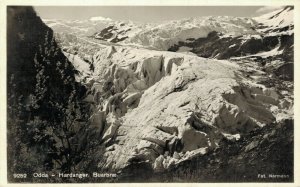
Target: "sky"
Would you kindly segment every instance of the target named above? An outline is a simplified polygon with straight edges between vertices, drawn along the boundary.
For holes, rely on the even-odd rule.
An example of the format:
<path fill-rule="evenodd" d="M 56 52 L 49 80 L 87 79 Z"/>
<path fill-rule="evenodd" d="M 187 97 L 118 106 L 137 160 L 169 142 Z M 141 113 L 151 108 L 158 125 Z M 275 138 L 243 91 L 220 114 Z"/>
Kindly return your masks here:
<path fill-rule="evenodd" d="M 35 6 L 34 8 L 42 18 L 47 19 L 54 19 L 77 20 L 83 20 L 98 16 L 110 18 L 114 20 L 129 20 L 143 22 L 153 22 L 171 20 L 193 17 L 210 16 L 227 16 L 250 17 L 257 16 L 275 9 L 278 9 L 279 7 L 248 6 L 76 6 Z"/>

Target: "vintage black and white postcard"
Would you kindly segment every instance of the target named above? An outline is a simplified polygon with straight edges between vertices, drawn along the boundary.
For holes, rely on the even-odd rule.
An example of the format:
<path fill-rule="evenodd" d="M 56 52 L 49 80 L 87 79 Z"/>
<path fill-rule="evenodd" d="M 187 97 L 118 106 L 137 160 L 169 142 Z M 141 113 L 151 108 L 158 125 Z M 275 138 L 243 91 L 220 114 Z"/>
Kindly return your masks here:
<path fill-rule="evenodd" d="M 5 40 L 1 48 L 4 85 L 1 113 L 3 139 L 1 147 L 4 172 L 2 177 L 6 184 L 107 183 L 127 184 L 132 183 L 176 183 L 180 185 L 207 183 L 239 183 L 280 184 L 299 185 L 299 173 L 297 173 L 296 138 L 295 134 L 297 126 L 296 114 L 300 107 L 296 100 L 296 74 L 298 60 L 296 38 L 300 34 L 296 24 L 300 8 L 296 1 L 274 1 L 274 5 L 267 1 L 254 4 L 231 1 L 227 4 L 218 1 L 210 4 L 195 2 L 190 4 L 176 1 L 163 4 L 158 0 L 152 4 L 130 1 L 125 4 L 97 2 L 84 4 L 79 1 L 67 4 L 33 1 L 27 4 L 6 2 L 1 7 L 7 29 L 1 29 Z"/>

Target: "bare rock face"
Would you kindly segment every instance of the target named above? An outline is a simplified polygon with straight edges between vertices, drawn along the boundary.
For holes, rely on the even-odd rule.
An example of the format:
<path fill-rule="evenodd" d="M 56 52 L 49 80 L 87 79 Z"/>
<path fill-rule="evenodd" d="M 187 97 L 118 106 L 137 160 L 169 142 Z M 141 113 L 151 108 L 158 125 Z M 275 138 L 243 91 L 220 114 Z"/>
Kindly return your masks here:
<path fill-rule="evenodd" d="M 219 146 L 219 142 L 224 138 L 230 141 L 238 141 L 240 136 L 256 128 L 262 127 L 276 121 L 276 115 L 280 104 L 278 92 L 249 80 L 241 72 L 241 67 L 228 61 L 213 60 L 185 54 L 110 46 L 102 49 L 93 56 L 94 73 L 90 82 L 98 112 L 92 118 L 93 124 L 100 125 L 102 130 L 101 137 L 106 148 L 101 157 L 97 167 L 118 170 L 135 163 L 148 163 L 156 171 L 162 171 L 196 156 L 203 155 Z M 94 122 L 99 118 L 98 123 Z M 103 118 L 107 119 L 103 123 Z"/>

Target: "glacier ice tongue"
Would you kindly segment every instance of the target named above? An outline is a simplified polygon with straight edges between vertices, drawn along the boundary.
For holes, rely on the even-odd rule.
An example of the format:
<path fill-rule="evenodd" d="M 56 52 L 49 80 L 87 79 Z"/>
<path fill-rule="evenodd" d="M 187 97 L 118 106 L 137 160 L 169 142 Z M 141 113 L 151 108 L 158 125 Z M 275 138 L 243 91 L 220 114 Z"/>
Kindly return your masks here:
<path fill-rule="evenodd" d="M 226 61 L 215 60 L 177 53 L 128 48 L 119 46 L 111 47 L 111 46 L 97 52 L 94 57 L 95 70 L 93 76 L 94 81 L 93 87 L 98 90 L 94 101 L 103 101 L 98 103 L 107 117 L 107 121 L 103 137 L 105 143 L 115 147 L 104 152 L 98 166 L 118 170 L 136 162 L 149 162 L 153 168 L 158 170 L 165 169 L 197 155 L 205 153 L 218 147 L 218 142 L 223 138 L 235 137 L 239 134 L 245 133 L 255 128 L 264 126 L 277 120 L 270 108 L 279 104 L 277 92 L 261 85 L 252 84 L 241 74 L 239 66 Z"/>

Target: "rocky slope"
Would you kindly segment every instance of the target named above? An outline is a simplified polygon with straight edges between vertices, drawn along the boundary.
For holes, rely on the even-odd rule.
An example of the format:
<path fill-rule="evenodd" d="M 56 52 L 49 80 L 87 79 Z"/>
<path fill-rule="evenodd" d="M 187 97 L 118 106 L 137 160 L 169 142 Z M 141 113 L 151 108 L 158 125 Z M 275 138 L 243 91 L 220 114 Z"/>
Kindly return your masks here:
<path fill-rule="evenodd" d="M 60 44 L 64 50 L 65 54 L 79 72 L 76 80 L 86 85 L 88 92 L 83 102 L 88 103 L 92 112 L 88 124 L 94 139 L 101 140 L 96 146 L 96 153 L 91 154 L 89 159 L 80 163 L 79 167 L 88 167 L 96 171 L 116 172 L 123 177 L 120 181 L 134 178 L 126 178 L 133 171 L 145 173 L 149 171 L 151 176 L 159 175 L 163 172 L 178 172 L 182 181 L 189 180 L 179 172 L 191 172 L 194 168 L 193 180 L 202 175 L 209 176 L 213 171 L 218 173 L 235 168 L 252 156 L 265 153 L 270 156 L 286 144 L 273 144 L 279 141 L 286 141 L 289 145 L 293 143 L 289 136 L 292 132 L 293 118 L 293 78 L 292 74 L 293 64 L 293 23 L 290 18 L 293 8 L 287 7 L 270 15 L 254 19 L 248 18 L 213 17 L 186 19 L 158 25 L 142 25 L 131 23 L 115 23 L 101 30 L 91 37 L 77 36 L 58 33 Z M 272 158 L 273 162 L 266 162 L 273 173 L 282 172 L 278 166 L 284 158 L 291 159 L 291 146 L 287 149 L 288 155 L 280 151 L 280 161 Z M 259 170 L 242 169 L 235 175 L 252 176 L 248 180 L 253 181 Z M 261 163 L 260 159 L 252 159 L 251 163 L 258 167 Z M 208 160 L 214 164 L 208 166 L 199 164 Z M 198 169 L 192 167 L 194 161 L 200 165 Z M 292 172 L 292 166 L 289 161 L 288 172 Z M 144 181 L 152 177 L 143 174 Z M 217 167 L 221 160 L 223 170 Z M 218 181 L 223 179 L 216 177 L 210 180 Z M 286 129 L 288 135 L 280 135 Z M 276 28 L 271 23 L 279 23 Z M 82 141 L 81 146 L 85 145 L 86 141 Z M 239 163 L 235 158 L 241 158 Z"/>
<path fill-rule="evenodd" d="M 24 104 L 29 105 L 31 95 L 40 94 L 40 98 L 44 101 L 51 99 L 58 100 L 68 96 L 77 83 L 75 81 L 75 70 L 73 66 L 64 55 L 54 39 L 54 34 L 52 30 L 44 24 L 34 11 L 32 7 L 12 7 L 8 9 L 8 38 L 7 42 L 8 46 L 7 54 L 8 60 L 7 59 L 8 69 L 7 68 L 8 85 L 9 95 L 16 99 L 21 96 L 24 97 L 22 102 L 26 102 Z M 58 89 L 63 94 L 57 95 Z M 41 103 L 40 103 L 41 107 L 47 107 Z M 51 90 L 47 89 L 51 87 Z"/>
<path fill-rule="evenodd" d="M 78 103 L 85 94 L 84 86 L 75 80 L 76 70 L 72 64 L 63 53 L 55 41 L 53 31 L 43 23 L 32 7 L 20 6 L 10 6 L 7 10 L 7 21 L 8 25 L 7 40 L 7 127 L 8 177 L 9 182 L 41 182 L 47 180 L 33 177 L 33 173 L 46 172 L 69 171 L 78 158 L 82 157 L 74 144 L 77 138 L 79 130 L 84 131 L 85 124 L 79 122 L 87 121 L 84 115 L 82 115 L 82 103 Z M 27 173 L 27 178 L 15 178 L 14 173 Z M 85 115 L 90 114 L 85 110 Z"/>

